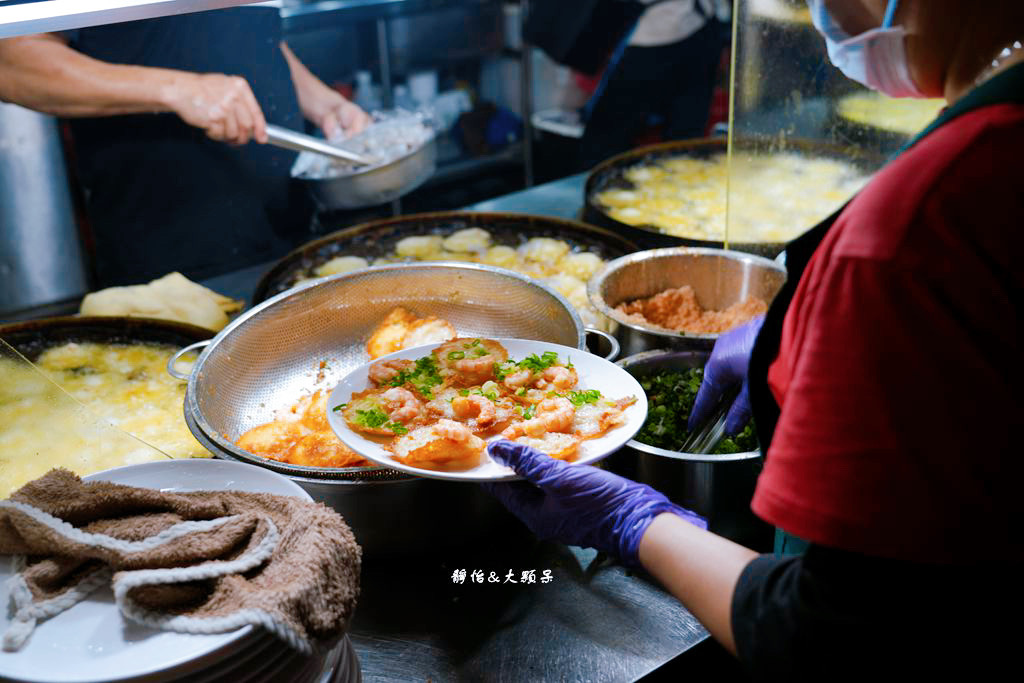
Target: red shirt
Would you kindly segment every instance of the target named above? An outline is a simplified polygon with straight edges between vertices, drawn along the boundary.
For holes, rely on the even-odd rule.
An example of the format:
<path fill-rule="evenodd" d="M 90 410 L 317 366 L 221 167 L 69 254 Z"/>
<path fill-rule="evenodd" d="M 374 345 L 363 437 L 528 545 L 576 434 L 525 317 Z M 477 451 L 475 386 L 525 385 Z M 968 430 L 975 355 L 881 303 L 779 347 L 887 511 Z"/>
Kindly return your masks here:
<path fill-rule="evenodd" d="M 1024 411 L 1020 336 L 1024 218 L 1024 105 L 999 104 L 967 112 L 934 131 L 882 169 L 841 214 L 809 262 L 785 316 L 779 354 L 768 370 L 768 383 L 781 412 L 751 506 L 765 520 L 811 542 L 872 555 L 929 562 L 968 562 L 1023 559 Z"/>

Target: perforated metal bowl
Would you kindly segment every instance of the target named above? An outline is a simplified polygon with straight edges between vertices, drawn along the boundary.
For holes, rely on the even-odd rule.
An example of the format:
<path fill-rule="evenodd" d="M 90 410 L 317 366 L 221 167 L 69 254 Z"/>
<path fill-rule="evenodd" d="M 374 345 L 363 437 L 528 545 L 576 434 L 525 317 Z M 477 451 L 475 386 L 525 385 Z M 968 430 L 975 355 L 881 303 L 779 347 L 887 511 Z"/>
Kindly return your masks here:
<path fill-rule="evenodd" d="M 215 454 L 272 469 L 292 477 L 313 496 L 343 513 L 366 552 L 396 548 L 411 549 L 436 544 L 436 519 L 450 508 L 460 522 L 460 534 L 464 539 L 468 524 L 487 524 L 494 516 L 484 508 L 500 508 L 476 486 L 415 478 L 382 467 L 316 468 L 278 462 L 240 449 L 234 442 L 248 429 L 267 422 L 315 389 L 330 389 L 352 369 L 370 360 L 364 347 L 372 331 L 392 309 L 399 305 L 420 316 L 433 315 L 449 320 L 461 335 L 527 338 L 584 349 L 584 328 L 574 308 L 554 290 L 513 272 L 483 265 L 441 262 L 378 266 L 315 280 L 275 296 L 237 318 L 208 344 L 189 374 L 185 402 L 186 421 L 197 438 Z"/>

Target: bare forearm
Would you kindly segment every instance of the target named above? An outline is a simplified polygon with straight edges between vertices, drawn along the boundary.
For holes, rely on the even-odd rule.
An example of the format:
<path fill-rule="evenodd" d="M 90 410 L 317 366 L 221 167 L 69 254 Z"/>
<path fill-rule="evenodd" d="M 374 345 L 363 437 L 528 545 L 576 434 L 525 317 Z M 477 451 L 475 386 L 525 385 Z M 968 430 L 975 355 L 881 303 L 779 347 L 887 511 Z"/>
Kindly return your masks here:
<path fill-rule="evenodd" d="M 299 59 L 283 40 L 279 46 L 289 68 L 290 75 L 297 90 L 301 89 L 319 81 Z"/>
<path fill-rule="evenodd" d="M 357 106 L 350 102 L 339 93 L 324 83 L 312 73 L 290 49 L 283 40 L 279 45 L 287 63 L 300 107 L 305 118 L 321 128 L 328 139 L 333 140 L 362 131 L 370 122 L 370 117 Z"/>
<path fill-rule="evenodd" d="M 731 625 L 731 608 L 733 595 L 737 581 L 744 568 L 758 556 L 756 552 L 692 525 L 673 514 L 665 513 L 655 518 L 648 528 L 639 545 L 639 559 L 643 566 L 677 598 L 711 633 L 727 649 L 735 655 L 736 648 Z"/>
<path fill-rule="evenodd" d="M 182 83 L 190 74 L 172 70 L 105 63 L 82 54 L 71 48 L 56 36 L 41 34 L 0 40 L 0 99 L 54 115 L 73 117 L 173 111 L 171 103 Z"/>

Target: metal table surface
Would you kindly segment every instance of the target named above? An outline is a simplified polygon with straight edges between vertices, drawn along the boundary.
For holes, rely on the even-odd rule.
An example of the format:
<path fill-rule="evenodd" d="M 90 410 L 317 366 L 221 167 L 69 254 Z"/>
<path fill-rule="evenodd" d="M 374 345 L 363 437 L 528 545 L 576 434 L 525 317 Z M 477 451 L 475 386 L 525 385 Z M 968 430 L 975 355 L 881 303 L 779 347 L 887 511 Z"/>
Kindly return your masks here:
<path fill-rule="evenodd" d="M 595 551 L 538 541 L 524 530 L 494 539 L 493 545 L 460 548 L 427 556 L 371 560 L 364 565 L 362 592 L 350 634 L 366 681 L 631 681 L 646 675 L 707 639 L 710 635 L 687 610 L 649 578 L 597 557 Z M 518 211 L 573 218 L 580 208 L 585 175 L 581 174 L 467 207 L 479 211 Z M 231 297 L 248 299 L 268 264 L 205 280 L 204 284 Z M 522 583 L 522 573 L 534 571 L 535 583 Z M 474 570 L 483 571 L 483 584 L 473 581 Z M 438 520 L 456 530 L 458 520 Z M 461 583 L 454 578 L 461 569 L 466 573 Z"/>

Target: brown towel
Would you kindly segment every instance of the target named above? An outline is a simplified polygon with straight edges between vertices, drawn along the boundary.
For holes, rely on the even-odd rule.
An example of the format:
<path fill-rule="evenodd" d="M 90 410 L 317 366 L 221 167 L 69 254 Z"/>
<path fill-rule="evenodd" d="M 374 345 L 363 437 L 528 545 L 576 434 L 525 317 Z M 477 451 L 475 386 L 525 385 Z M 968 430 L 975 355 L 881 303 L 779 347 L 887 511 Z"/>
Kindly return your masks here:
<path fill-rule="evenodd" d="M 5 650 L 16 650 L 27 640 L 38 620 L 58 615 L 107 582 L 112 586 L 118 606 L 126 617 L 155 628 L 188 633 L 221 633 L 250 624 L 261 625 L 304 654 L 331 643 L 344 633 L 358 597 L 361 550 L 342 517 L 322 504 L 271 494 L 220 491 L 171 493 L 104 482 L 84 482 L 68 470 L 55 469 L 0 502 L 0 554 L 16 554 L 21 569 L 9 582 L 16 615 L 2 642 Z"/>

